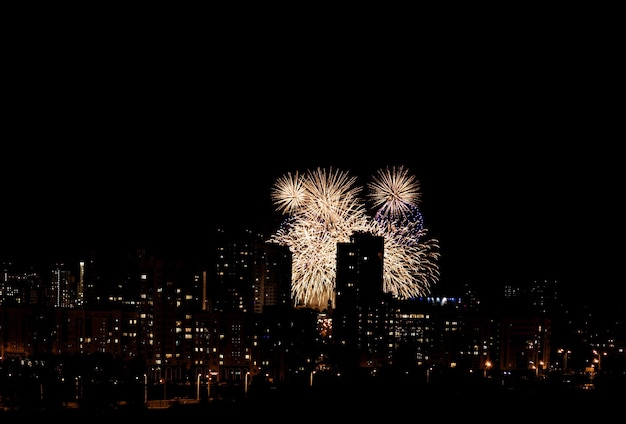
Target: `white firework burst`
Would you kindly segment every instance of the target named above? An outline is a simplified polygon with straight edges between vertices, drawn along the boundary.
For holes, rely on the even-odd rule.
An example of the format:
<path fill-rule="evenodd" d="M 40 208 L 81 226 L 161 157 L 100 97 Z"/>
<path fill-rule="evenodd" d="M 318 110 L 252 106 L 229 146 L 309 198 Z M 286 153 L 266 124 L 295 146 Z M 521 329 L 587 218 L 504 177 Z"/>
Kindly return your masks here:
<path fill-rule="evenodd" d="M 409 298 L 427 294 L 439 277 L 437 262 L 439 256 L 437 240 L 425 240 L 427 231 L 423 226 L 423 218 L 417 207 L 419 199 L 419 184 L 404 167 L 379 171 L 370 187 L 370 198 L 376 210 L 374 219 L 367 215 L 363 199 L 359 196 L 363 190 L 356 183 L 356 178 L 344 171 L 319 169 L 303 174 L 289 174 L 277 180 L 272 191 L 272 198 L 278 210 L 288 216 L 277 231 L 270 237 L 269 242 L 288 246 L 292 253 L 292 297 L 296 305 L 322 309 L 334 302 L 337 243 L 348 242 L 354 233 L 363 232 L 383 237 L 385 250 L 383 290 L 401 298 Z"/>
<path fill-rule="evenodd" d="M 290 214 L 295 213 L 303 207 L 305 201 L 306 191 L 304 187 L 304 180 L 297 171 L 294 175 L 288 173 L 278 179 L 272 187 L 271 198 L 279 212 Z"/>
<path fill-rule="evenodd" d="M 379 170 L 368 185 L 369 190 L 368 197 L 372 205 L 372 209 L 377 209 L 377 216 L 394 219 L 396 219 L 410 212 L 412 207 L 417 207 L 420 200 L 420 187 L 419 182 L 414 175 L 409 174 L 409 170 L 402 166 Z"/>
<path fill-rule="evenodd" d="M 341 226 L 346 220 L 350 220 L 351 215 L 365 213 L 364 205 L 358 196 L 362 188 L 355 185 L 356 181 L 356 177 L 350 176 L 348 172 L 330 169 L 328 172 L 318 167 L 315 171 L 309 172 L 305 181 L 305 187 L 307 192 L 305 206 L 310 218 L 316 219 L 322 221 L 330 228 L 336 225 Z"/>

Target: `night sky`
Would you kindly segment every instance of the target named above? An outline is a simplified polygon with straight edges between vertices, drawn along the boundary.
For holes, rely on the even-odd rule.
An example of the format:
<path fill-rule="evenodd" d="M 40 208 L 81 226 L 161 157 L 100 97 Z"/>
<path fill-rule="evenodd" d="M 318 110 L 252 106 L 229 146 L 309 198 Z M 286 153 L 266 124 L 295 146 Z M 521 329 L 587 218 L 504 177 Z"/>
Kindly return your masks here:
<path fill-rule="evenodd" d="M 59 257 L 94 246 L 165 244 L 174 251 L 192 248 L 218 225 L 275 225 L 279 220 L 269 197 L 272 184 L 285 173 L 323 167 L 349 171 L 364 185 L 377 170 L 389 166 L 406 166 L 420 181 L 425 225 L 441 245 L 441 283 L 452 287 L 468 282 L 488 288 L 504 283 L 548 278 L 566 281 L 582 298 L 623 287 L 623 155 L 618 144 L 623 133 L 613 103 L 617 94 L 617 62 L 610 53 L 582 39 L 566 43 L 553 37 L 552 42 L 517 38 L 508 43 L 481 38 L 477 44 L 458 37 L 417 46 L 374 39 L 322 49 L 311 38 L 293 50 L 293 43 L 250 40 L 234 49 L 218 44 L 150 43 L 123 43 L 103 36 L 87 43 L 65 35 L 58 39 L 35 38 L 13 51 L 6 92 L 0 179 L 3 212 L 0 233 L 0 260 L 37 256 Z"/>

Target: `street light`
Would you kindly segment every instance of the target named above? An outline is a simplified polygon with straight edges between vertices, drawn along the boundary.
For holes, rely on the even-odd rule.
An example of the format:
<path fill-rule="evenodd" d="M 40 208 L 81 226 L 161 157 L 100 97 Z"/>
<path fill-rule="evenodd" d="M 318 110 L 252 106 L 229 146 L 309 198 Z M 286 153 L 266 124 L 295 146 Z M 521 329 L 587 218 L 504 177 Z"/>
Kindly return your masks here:
<path fill-rule="evenodd" d="M 78 403 L 81 399 L 81 393 L 82 387 L 80 383 L 81 376 L 76 376 L 75 379 L 75 401 Z"/>
<path fill-rule="evenodd" d="M 198 373 L 197 378 L 197 401 L 201 400 L 200 399 L 200 387 L 201 373 Z"/>
<path fill-rule="evenodd" d="M 601 360 L 603 355 L 606 355 L 606 352 L 600 352 L 596 350 L 593 350 L 593 353 L 595 356 L 592 363 L 597 364 L 596 372 L 599 373 L 601 370 Z"/>
<path fill-rule="evenodd" d="M 211 374 L 209 369 L 209 373 L 207 375 L 207 400 L 210 400 L 210 390 Z"/>
<path fill-rule="evenodd" d="M 492 364 L 490 360 L 486 360 L 484 364 L 484 368 L 483 373 L 484 378 L 488 377 L 487 376 L 487 373 L 490 368 L 491 368 Z"/>

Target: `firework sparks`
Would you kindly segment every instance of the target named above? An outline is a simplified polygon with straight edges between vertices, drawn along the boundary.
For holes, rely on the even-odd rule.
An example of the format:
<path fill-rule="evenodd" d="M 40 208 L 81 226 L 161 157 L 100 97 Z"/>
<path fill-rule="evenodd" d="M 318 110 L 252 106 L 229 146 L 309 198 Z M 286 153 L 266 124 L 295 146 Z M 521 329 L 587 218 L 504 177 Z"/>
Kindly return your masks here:
<path fill-rule="evenodd" d="M 379 170 L 368 185 L 369 190 L 368 197 L 372 204 L 374 209 L 378 208 L 377 215 L 385 217 L 397 218 L 410 212 L 412 207 L 417 206 L 420 200 L 419 183 L 415 176 L 410 174 L 408 170 L 402 166 Z"/>
<path fill-rule="evenodd" d="M 304 207 L 306 191 L 304 187 L 304 180 L 297 172 L 293 175 L 288 173 L 277 180 L 272 189 L 271 197 L 278 211 L 289 214 L 297 212 L 300 208 Z"/>
<path fill-rule="evenodd" d="M 438 241 L 426 239 L 427 230 L 423 226 L 423 218 L 417 207 L 419 199 L 419 183 L 402 167 L 378 171 L 373 183 L 369 184 L 369 197 L 375 210 L 374 218 L 368 217 L 364 201 L 360 196 L 362 189 L 356 185 L 356 178 L 344 171 L 317 169 L 304 174 L 290 173 L 276 181 L 272 190 L 272 199 L 278 211 L 289 216 L 270 238 L 270 242 L 288 246 L 292 252 L 292 295 L 296 304 L 322 309 L 334 301 L 337 243 L 348 241 L 355 232 L 363 232 L 383 237 L 385 250 L 383 284 L 384 290 L 400 298 L 408 298 L 428 294 L 432 284 L 438 281 Z"/>

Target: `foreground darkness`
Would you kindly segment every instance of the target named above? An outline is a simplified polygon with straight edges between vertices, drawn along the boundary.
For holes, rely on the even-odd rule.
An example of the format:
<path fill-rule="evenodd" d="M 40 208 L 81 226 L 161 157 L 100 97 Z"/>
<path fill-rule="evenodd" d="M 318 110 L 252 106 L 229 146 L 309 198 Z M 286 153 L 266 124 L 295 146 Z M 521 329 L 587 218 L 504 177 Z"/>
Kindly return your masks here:
<path fill-rule="evenodd" d="M 249 392 L 232 392 L 226 396 L 174 399 L 164 402 L 153 400 L 147 405 L 140 401 L 122 404 L 108 404 L 102 399 L 94 399 L 72 407 L 50 407 L 9 409 L 0 410 L 0 422 L 5 423 L 21 421 L 25 419 L 56 419 L 68 422 L 82 422 L 86 419 L 201 419 L 211 421 L 215 419 L 261 419 L 282 422 L 318 420 L 361 419 L 405 417 L 417 420 L 427 417 L 435 417 L 446 422 L 454 420 L 479 419 L 484 422 L 499 422 L 513 418 L 527 421 L 576 418 L 599 419 L 608 415 L 622 414 L 622 400 L 626 394 L 626 379 L 622 378 L 599 381 L 590 390 L 564 383 L 560 380 L 519 381 L 512 385 L 488 378 L 472 380 L 442 379 L 426 384 L 415 384 L 410 378 L 376 379 L 324 382 L 315 387 L 301 386 L 278 387 L 270 386 L 251 386 Z"/>

